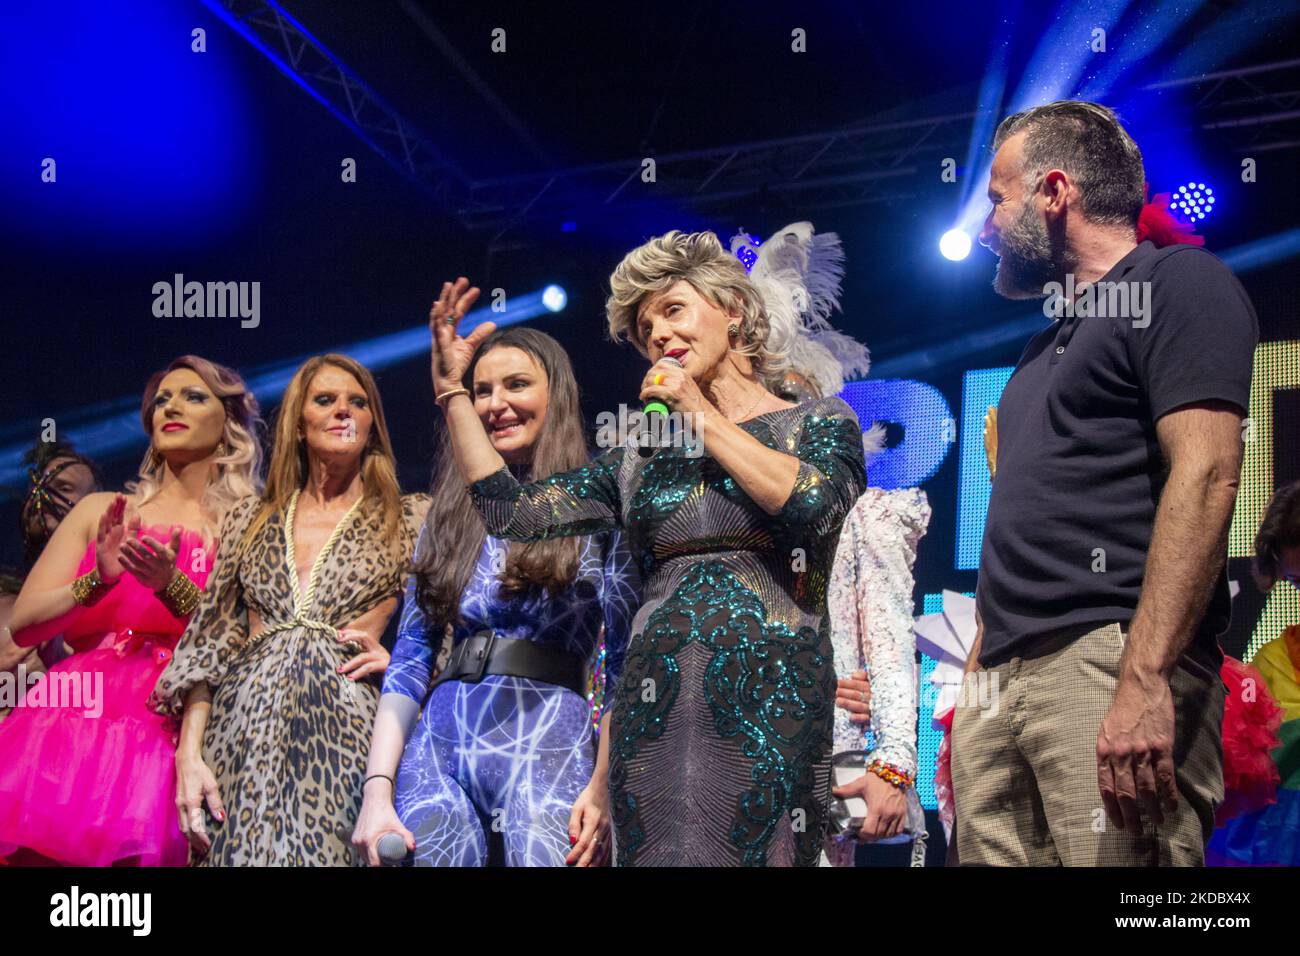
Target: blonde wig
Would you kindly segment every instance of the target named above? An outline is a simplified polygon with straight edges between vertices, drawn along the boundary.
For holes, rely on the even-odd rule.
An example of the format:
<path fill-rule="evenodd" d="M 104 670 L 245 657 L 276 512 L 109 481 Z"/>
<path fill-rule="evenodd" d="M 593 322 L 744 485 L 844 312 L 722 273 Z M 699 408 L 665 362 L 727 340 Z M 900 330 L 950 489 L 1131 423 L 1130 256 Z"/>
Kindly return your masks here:
<path fill-rule="evenodd" d="M 202 530 L 210 537 L 214 536 L 227 510 L 240 499 L 261 492 L 262 450 L 258 434 L 262 426 L 258 403 L 238 373 L 231 369 L 196 355 L 183 355 L 151 376 L 145 388 L 141 408 L 141 423 L 151 442 L 146 451 L 136 480 L 127 484 L 127 492 L 133 496 L 138 507 L 157 495 L 161 489 L 166 467 L 166 461 L 153 445 L 154 402 L 162 380 L 172 371 L 183 368 L 193 371 L 222 404 L 225 412 L 225 422 L 216 460 L 217 475 L 205 491 L 201 506 L 210 523 Z"/>

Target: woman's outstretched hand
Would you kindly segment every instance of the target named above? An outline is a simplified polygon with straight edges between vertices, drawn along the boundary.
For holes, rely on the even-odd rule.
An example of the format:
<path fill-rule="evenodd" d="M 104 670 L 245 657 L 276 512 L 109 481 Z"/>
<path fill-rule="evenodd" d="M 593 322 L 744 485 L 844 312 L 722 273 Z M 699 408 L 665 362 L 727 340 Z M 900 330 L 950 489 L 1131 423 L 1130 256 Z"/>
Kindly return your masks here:
<path fill-rule="evenodd" d="M 463 386 L 464 376 L 478 346 L 496 327 L 493 322 L 484 322 L 473 329 L 466 338 L 457 334 L 457 325 L 479 297 L 481 289 L 469 286 L 469 280 L 462 276 L 454 282 L 444 282 L 439 297 L 430 309 L 429 322 L 431 337 L 431 370 L 435 396 Z"/>

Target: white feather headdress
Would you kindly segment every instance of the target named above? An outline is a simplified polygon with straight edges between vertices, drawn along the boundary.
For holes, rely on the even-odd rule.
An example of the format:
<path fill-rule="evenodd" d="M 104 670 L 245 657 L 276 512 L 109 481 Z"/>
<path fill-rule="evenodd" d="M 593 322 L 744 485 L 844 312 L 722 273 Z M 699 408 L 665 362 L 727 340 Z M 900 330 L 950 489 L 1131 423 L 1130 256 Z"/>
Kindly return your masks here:
<path fill-rule="evenodd" d="M 763 299 L 770 323 L 768 349 L 788 356 L 792 368 L 811 381 L 822 395 L 834 395 L 843 390 L 845 379 L 865 377 L 870 369 L 870 352 L 864 344 L 830 326 L 830 314 L 839 308 L 845 257 L 839 236 L 834 232 L 817 234 L 810 222 L 795 222 L 779 230 L 766 242 L 759 242 L 742 230 L 730 240 L 730 249 L 742 261 Z M 884 429 L 877 424 L 863 435 L 869 458 L 883 446 Z"/>

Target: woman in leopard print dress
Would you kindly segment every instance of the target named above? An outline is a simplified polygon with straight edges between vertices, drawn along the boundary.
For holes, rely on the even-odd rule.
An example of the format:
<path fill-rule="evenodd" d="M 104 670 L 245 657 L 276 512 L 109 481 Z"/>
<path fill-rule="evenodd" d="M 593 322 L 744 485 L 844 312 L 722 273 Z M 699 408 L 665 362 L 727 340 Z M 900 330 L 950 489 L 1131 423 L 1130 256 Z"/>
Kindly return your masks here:
<path fill-rule="evenodd" d="M 367 748 L 388 653 L 378 642 L 400 594 L 407 559 L 428 505 L 427 495 L 399 496 L 392 451 L 376 386 L 367 369 L 342 355 L 311 358 L 295 375 L 284 395 L 265 494 L 236 504 L 223 523 L 212 577 L 171 662 L 155 688 L 152 705 L 161 712 L 183 716 L 177 755 L 177 820 L 205 865 L 348 865 L 355 862 L 349 839 L 360 806 Z"/>

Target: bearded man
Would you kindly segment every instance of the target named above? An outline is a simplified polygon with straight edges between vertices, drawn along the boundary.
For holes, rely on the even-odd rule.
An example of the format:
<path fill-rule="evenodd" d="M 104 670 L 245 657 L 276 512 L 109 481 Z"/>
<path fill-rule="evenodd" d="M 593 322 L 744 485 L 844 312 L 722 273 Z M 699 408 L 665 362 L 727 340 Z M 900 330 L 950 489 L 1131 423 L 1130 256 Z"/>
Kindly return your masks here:
<path fill-rule="evenodd" d="M 1138 244 L 1135 231 L 1147 191 L 1141 152 L 1111 110 L 1097 104 L 1063 100 L 1009 116 L 997 129 L 988 194 L 993 206 L 979 237 L 999 258 L 994 288 L 1007 298 L 1051 298 L 1046 313 L 1056 318 L 1025 347 L 997 408 L 998 450 L 977 582 L 978 636 L 966 670 L 979 671 L 980 694 L 963 694 L 953 719 L 952 754 L 958 857 L 963 865 L 1201 865 L 1223 790 L 1221 727 L 1224 700 L 1217 637 L 1228 625 L 1227 537 L 1237 491 L 1258 323 L 1245 291 L 1223 262 L 1196 246 Z"/>

